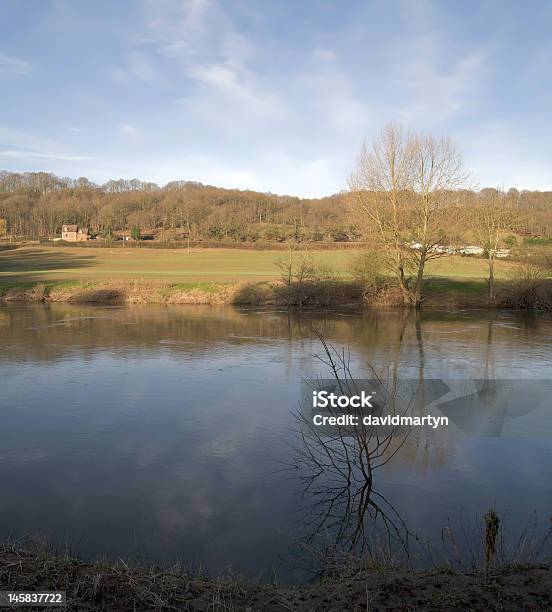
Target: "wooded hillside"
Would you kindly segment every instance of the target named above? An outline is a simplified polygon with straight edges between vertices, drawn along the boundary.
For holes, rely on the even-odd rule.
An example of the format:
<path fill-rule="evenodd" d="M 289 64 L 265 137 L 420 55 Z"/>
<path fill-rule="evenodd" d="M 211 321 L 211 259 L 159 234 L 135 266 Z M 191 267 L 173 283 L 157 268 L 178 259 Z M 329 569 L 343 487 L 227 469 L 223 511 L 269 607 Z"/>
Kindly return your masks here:
<path fill-rule="evenodd" d="M 74 223 L 90 228 L 93 233 L 109 238 L 117 231 L 139 228 L 156 233 L 156 238 L 163 240 L 183 239 L 189 235 L 192 240 L 213 240 L 245 242 L 286 240 L 340 242 L 361 240 L 362 236 L 348 213 L 347 196 L 345 192 L 318 199 L 303 199 L 297 197 L 221 188 L 190 181 L 175 181 L 163 186 L 137 180 L 112 180 L 102 185 L 94 184 L 86 178 L 68 179 L 45 173 L 0 173 L 0 232 L 14 237 L 43 238 L 58 236 L 62 223 Z M 519 211 L 517 233 L 547 239 L 552 233 L 552 192 L 509 190 L 515 197 Z M 448 229 L 450 240 L 469 239 L 471 229 L 460 221 Z M 456 196 L 465 202 L 476 201 L 485 190 L 479 192 L 461 191 Z"/>

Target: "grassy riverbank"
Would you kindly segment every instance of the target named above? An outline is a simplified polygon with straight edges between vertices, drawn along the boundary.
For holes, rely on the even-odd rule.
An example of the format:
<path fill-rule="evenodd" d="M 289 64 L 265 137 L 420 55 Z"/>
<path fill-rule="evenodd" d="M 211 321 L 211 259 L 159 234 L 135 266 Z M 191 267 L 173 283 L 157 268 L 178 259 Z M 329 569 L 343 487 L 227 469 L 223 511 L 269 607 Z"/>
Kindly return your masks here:
<path fill-rule="evenodd" d="M 350 271 L 355 252 L 350 250 L 313 251 L 310 255 L 317 266 L 331 271 L 330 280 L 294 284 L 290 289 L 280 279 L 282 273 L 277 264 L 287 255 L 281 251 L 260 251 L 229 249 L 196 249 L 189 254 L 181 249 L 123 249 L 34 246 L 0 250 L 0 300 L 28 302 L 120 303 L 287 305 L 323 307 L 334 306 L 392 306 L 401 304 L 400 296 L 390 282 L 386 288 L 367 292 L 351 278 Z M 486 296 L 486 263 L 479 258 L 451 257 L 432 262 L 428 269 L 427 300 L 425 306 L 429 308 L 479 308 L 489 305 Z M 513 264 L 497 262 L 497 282 L 507 283 Z"/>
<path fill-rule="evenodd" d="M 134 281 L 47 281 L 42 283 L 24 282 L 12 283 L 0 281 L 0 302 L 6 303 L 17 302 L 33 303 L 42 302 L 62 302 L 80 304 L 186 304 L 263 306 L 336 307 L 393 307 L 402 305 L 400 292 L 392 284 L 384 285 L 378 289 L 367 291 L 355 281 L 341 280 L 295 283 L 289 286 L 280 281 L 270 281 L 231 283 L 168 283 L 138 280 Z M 479 308 L 498 305 L 490 304 L 486 296 L 486 287 L 483 282 L 449 279 L 432 279 L 429 284 L 425 308 Z"/>
<path fill-rule="evenodd" d="M 489 611 L 552 610 L 552 570 L 550 565 L 508 567 L 491 573 L 487 581 L 480 572 L 460 573 L 444 568 L 415 572 L 397 568 L 369 567 L 349 573 L 342 578 L 327 580 L 309 586 L 297 587 L 256 584 L 232 577 L 213 579 L 185 572 L 179 567 L 165 568 L 137 566 L 120 561 L 114 565 L 103 563 L 85 563 L 67 556 L 57 556 L 50 553 L 23 550 L 15 546 L 5 545 L 0 548 L 0 581 L 3 590 L 21 591 L 66 590 L 69 609 L 85 611 L 108 610 L 128 611 L 141 610 L 179 610 L 221 612 L 249 610 L 253 612 L 315 611 L 346 610 L 354 611 L 379 610 L 395 611 L 456 610 Z"/>

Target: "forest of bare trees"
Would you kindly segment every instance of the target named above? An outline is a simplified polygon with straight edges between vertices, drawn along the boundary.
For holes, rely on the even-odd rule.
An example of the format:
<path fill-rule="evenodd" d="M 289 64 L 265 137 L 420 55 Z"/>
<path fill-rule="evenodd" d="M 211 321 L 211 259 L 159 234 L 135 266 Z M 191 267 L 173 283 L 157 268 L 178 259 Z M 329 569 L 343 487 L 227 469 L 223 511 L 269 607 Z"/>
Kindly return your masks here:
<path fill-rule="evenodd" d="M 21 238 L 49 238 L 59 236 L 62 223 L 75 223 L 89 227 L 93 234 L 110 238 L 115 232 L 137 227 L 155 234 L 158 240 L 192 239 L 242 242 L 279 241 L 348 242 L 366 240 L 369 234 L 355 216 L 350 214 L 349 197 L 345 192 L 318 199 L 308 199 L 264 193 L 219 188 L 188 181 L 174 181 L 162 187 L 137 180 L 114 180 L 98 186 L 85 178 L 69 179 L 46 173 L 19 173 L 0 172 L 0 232 L 5 236 Z M 548 238 L 552 235 L 552 192 L 521 191 L 510 189 L 507 197 L 517 211 L 508 231 L 519 235 Z M 477 237 L 472 221 L 464 214 L 440 223 L 443 233 L 438 238 L 452 244 L 475 241 Z M 475 208 L 493 193 L 493 189 L 472 190 L 456 188 L 453 199 L 457 204 Z M 435 237 L 428 236 L 428 246 Z"/>
<path fill-rule="evenodd" d="M 190 236 L 192 240 L 211 240 L 253 242 L 260 240 L 273 241 L 297 240 L 322 241 L 351 241 L 359 238 L 352 225 L 347 222 L 340 195 L 314 200 L 249 191 L 230 190 L 184 181 L 172 182 L 161 188 L 155 184 L 132 180 L 110 181 L 100 187 L 83 178 L 75 180 L 63 179 L 47 173 L 30 173 L 20 174 L 1 172 L 0 177 L 0 218 L 5 219 L 8 233 L 13 236 L 30 237 L 52 237 L 59 234 L 62 223 L 76 223 L 90 228 L 93 233 L 107 237 L 115 231 L 138 227 L 147 231 L 154 231 L 159 239 L 174 240 Z"/>

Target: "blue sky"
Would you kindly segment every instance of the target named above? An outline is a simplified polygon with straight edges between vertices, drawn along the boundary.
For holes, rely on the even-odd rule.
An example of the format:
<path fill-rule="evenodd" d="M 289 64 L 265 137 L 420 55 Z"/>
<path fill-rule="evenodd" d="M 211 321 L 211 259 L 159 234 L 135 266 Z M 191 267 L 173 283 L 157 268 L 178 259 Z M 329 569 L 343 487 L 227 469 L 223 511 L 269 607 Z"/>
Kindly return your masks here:
<path fill-rule="evenodd" d="M 479 185 L 552 190 L 552 1 L 417 1 L 153 0 L 2 0 L 0 7 L 0 169 L 19 171 L 43 170 L 70 177 L 86 176 L 99 182 L 118 177 L 150 179 L 161 184 L 174 179 L 197 180 L 210 184 L 308 196 L 328 195 L 344 188 L 362 141 L 370 141 L 389 120 L 413 129 L 452 136 L 464 155 L 466 165 Z"/>

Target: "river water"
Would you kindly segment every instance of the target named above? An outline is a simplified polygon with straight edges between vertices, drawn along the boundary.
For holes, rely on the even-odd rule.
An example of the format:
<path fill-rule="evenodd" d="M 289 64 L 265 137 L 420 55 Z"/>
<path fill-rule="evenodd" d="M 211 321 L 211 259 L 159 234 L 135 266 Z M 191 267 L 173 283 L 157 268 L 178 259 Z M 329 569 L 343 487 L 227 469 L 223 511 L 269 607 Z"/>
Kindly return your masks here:
<path fill-rule="evenodd" d="M 341 312 L 290 314 L 284 311 L 205 307 L 90 307 L 51 304 L 36 306 L 4 306 L 0 308 L 0 538 L 44 538 L 58 547 L 66 547 L 84 557 L 137 558 L 166 564 L 178 560 L 216 575 L 229 569 L 268 579 L 300 580 L 305 577 L 298 561 L 315 528 L 324 539 L 335 536 L 335 520 L 313 524 L 312 516 L 325 516 L 324 504 L 290 466 L 299 440 L 293 415 L 300 399 L 302 379 L 329 374 L 318 358 L 323 350 L 313 328 L 338 350 L 345 349 L 354 376 L 367 377 L 371 370 L 407 378 L 529 380 L 541 385 L 552 379 L 552 317 L 482 311 L 414 314 L 398 311 L 354 314 Z M 512 412 L 490 404 L 468 412 L 454 411 L 448 427 L 417 432 L 374 477 L 374 486 L 394 508 L 401 526 L 431 546 L 435 556 L 443 547 L 442 529 L 450 528 L 468 549 L 486 510 L 494 506 L 512 543 L 535 519 L 539 535 L 552 513 L 552 395 L 547 392 Z"/>

